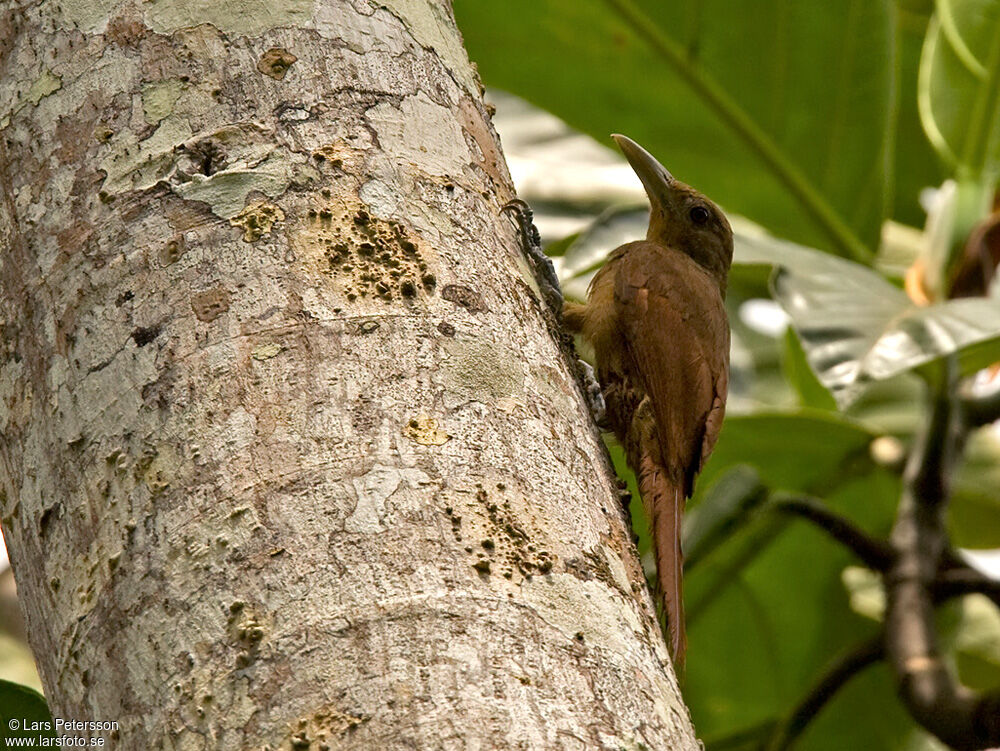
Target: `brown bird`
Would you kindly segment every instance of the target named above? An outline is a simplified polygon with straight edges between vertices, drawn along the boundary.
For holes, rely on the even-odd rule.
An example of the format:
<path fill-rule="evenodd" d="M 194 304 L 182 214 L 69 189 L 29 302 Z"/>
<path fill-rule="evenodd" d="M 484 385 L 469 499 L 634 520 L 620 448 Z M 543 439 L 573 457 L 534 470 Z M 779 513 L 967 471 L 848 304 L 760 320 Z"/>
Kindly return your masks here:
<path fill-rule="evenodd" d="M 592 343 L 608 421 L 625 449 L 628 462 L 636 475 L 643 502 L 651 520 L 660 593 L 674 662 L 682 666 L 686 647 L 682 597 L 681 515 L 695 478 L 714 446 L 723 420 L 727 391 L 730 336 L 724 300 L 733 247 L 732 231 L 724 214 L 706 197 L 673 177 L 651 154 L 626 136 L 612 135 L 645 187 L 651 210 L 646 240 L 628 243 L 614 250 L 591 283 L 586 305 L 566 303 L 563 313 L 566 327 Z"/>

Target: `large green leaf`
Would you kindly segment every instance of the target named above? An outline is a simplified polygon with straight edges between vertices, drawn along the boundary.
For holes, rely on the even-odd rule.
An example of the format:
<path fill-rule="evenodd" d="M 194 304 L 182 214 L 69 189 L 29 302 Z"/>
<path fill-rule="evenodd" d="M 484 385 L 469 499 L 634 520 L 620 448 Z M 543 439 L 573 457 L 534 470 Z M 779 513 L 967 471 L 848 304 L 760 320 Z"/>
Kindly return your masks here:
<path fill-rule="evenodd" d="M 725 543 L 735 532 L 767 499 L 768 493 L 757 472 L 747 465 L 736 465 L 726 471 L 724 475 L 715 481 L 696 506 L 685 514 L 683 522 L 683 543 L 685 571 L 689 572 L 697 566 L 700 561 L 720 545 Z"/>
<path fill-rule="evenodd" d="M 782 361 L 785 378 L 795 391 L 802 406 L 829 410 L 836 409 L 836 403 L 829 391 L 821 384 L 809 365 L 803 348 L 793 328 L 789 327 L 785 332 L 783 339 Z"/>
<path fill-rule="evenodd" d="M 949 518 L 950 537 L 956 546 L 973 549 L 995 549 L 1000 546 L 1000 499 L 995 492 L 991 494 L 962 489 L 957 489 L 953 494 Z"/>
<path fill-rule="evenodd" d="M 920 191 L 926 187 L 939 185 L 948 177 L 944 162 L 938 158 L 926 136 L 920 120 L 917 98 L 919 62 L 928 22 L 933 10 L 933 0 L 900 0 L 897 15 L 898 83 L 899 89 L 897 120 L 895 135 L 895 204 L 892 217 L 906 225 L 914 227 L 924 225 L 925 213 L 918 200 Z"/>
<path fill-rule="evenodd" d="M 39 738 L 55 738 L 53 719 L 43 696 L 35 690 L 23 685 L 0 679 L 0 738 L 33 740 L 37 744 Z"/>
<path fill-rule="evenodd" d="M 954 491 L 950 506 L 949 529 L 953 543 L 959 547 L 977 549 L 993 549 L 1000 548 L 1000 485 L 1000 438 L 993 430 L 975 432 L 966 443 L 963 462 L 954 479 Z"/>
<path fill-rule="evenodd" d="M 651 0 L 516 0 L 503 3 L 456 0 L 453 5 L 468 48 L 488 83 L 524 96 L 606 143 L 610 132 L 624 132 L 644 144 L 681 178 L 699 187 L 729 209 L 750 217 L 780 235 L 863 259 L 869 259 L 891 200 L 894 88 L 893 2 L 853 0 L 843 3 L 790 3 L 779 0 L 690 0 L 667 3 Z"/>
<path fill-rule="evenodd" d="M 919 86 L 920 115 L 927 135 L 942 158 L 961 174 L 970 177 L 985 173 L 995 177 L 1000 161 L 1000 0 L 936 0 L 936 12 L 929 25 L 922 55 Z"/>
<path fill-rule="evenodd" d="M 808 523 L 774 516 L 758 503 L 758 478 L 772 488 L 815 493 L 872 533 L 884 535 L 890 527 L 900 489 L 899 479 L 876 466 L 869 454 L 872 433 L 831 413 L 740 415 L 727 419 L 717 449 L 699 480 L 685 539 L 693 555 L 698 549 L 697 564 L 684 577 L 691 635 L 684 695 L 706 748 L 759 749 L 769 730 L 792 710 L 836 657 L 875 632 L 872 624 L 851 611 L 842 581 L 843 568 L 856 563 L 846 550 Z M 894 697 L 892 685 L 881 668 L 874 668 L 847 685 L 797 745 L 814 751 L 868 747 L 902 751 L 913 747 L 913 725 Z"/>
<path fill-rule="evenodd" d="M 747 234 L 738 236 L 735 262 L 769 264 L 777 269 L 772 283 L 774 296 L 790 315 L 810 363 L 823 385 L 831 390 L 841 407 L 851 404 L 868 382 L 891 378 L 905 372 L 931 364 L 956 354 L 965 375 L 1000 359 L 1000 298 L 981 298 L 954 300 L 923 307 L 914 305 L 903 292 L 863 265 L 764 236 Z"/>
<path fill-rule="evenodd" d="M 581 232 L 574 235 L 572 239 L 559 243 L 558 248 L 561 253 L 560 277 L 565 292 L 569 297 L 580 299 L 584 297 L 591 278 L 596 270 L 602 265 L 610 251 L 621 245 L 645 237 L 649 211 L 647 206 L 632 207 L 614 207 L 602 213 Z"/>
<path fill-rule="evenodd" d="M 955 635 L 956 658 L 961 676 L 966 685 L 976 690 L 991 690 L 1000 684 L 1000 613 L 992 602 L 984 596 L 968 597 L 962 601 L 960 611 L 960 624 Z"/>
<path fill-rule="evenodd" d="M 873 534 L 885 535 L 891 523 L 900 489 L 899 479 L 877 467 L 868 453 L 873 433 L 830 412 L 734 416 L 726 420 L 716 451 L 700 477 L 685 532 L 694 565 L 684 576 L 690 640 L 684 695 L 706 748 L 757 750 L 770 729 L 794 708 L 837 656 L 874 632 L 874 625 L 852 612 L 842 580 L 843 568 L 856 563 L 845 549 L 805 522 L 776 516 L 759 503 L 759 481 L 770 487 L 818 494 Z M 906 750 L 914 727 L 894 697 L 892 685 L 877 667 L 847 686 L 797 746 L 812 751 L 867 747 Z M 640 549 L 649 550 L 639 505 L 632 506 L 642 537 Z"/>
<path fill-rule="evenodd" d="M 733 415 L 726 418 L 715 451 L 698 478 L 685 525 L 685 536 L 699 548 L 704 538 L 715 538 L 719 528 L 741 521 L 743 514 L 758 504 L 757 484 L 773 489 L 823 494 L 854 478 L 869 474 L 875 468 L 867 450 L 875 435 L 863 427 L 834 413 L 761 413 L 751 415 Z M 648 525 L 633 474 L 626 463 L 623 450 L 617 442 L 609 438 L 608 447 L 617 472 L 625 480 L 633 498 L 631 508 L 634 527 L 639 536 L 639 552 L 644 555 L 650 548 Z"/>
<path fill-rule="evenodd" d="M 787 525 L 787 520 L 767 512 L 762 519 L 757 511 L 763 498 L 755 486 L 827 496 L 845 484 L 870 475 L 876 468 L 869 454 L 869 445 L 874 435 L 860 426 L 831 413 L 766 413 L 732 417 L 726 420 L 716 449 L 699 479 L 685 526 L 685 537 L 700 577 L 700 586 L 692 587 L 687 596 L 690 620 L 694 621 L 763 553 Z M 891 504 L 892 499 L 875 499 L 874 508 L 886 500 Z M 702 571 L 703 559 L 709 562 L 709 571 Z M 732 534 L 737 527 L 745 527 L 737 534 Z"/>
<path fill-rule="evenodd" d="M 724 471 L 735 465 L 750 465 L 756 472 L 768 488 L 822 494 L 850 477 L 871 472 L 872 464 L 868 454 L 869 444 L 875 436 L 863 427 L 832 413 L 822 412 L 760 412 L 752 415 L 740 415 L 727 418 L 712 456 L 699 477 L 693 505 L 700 503 L 701 493 L 708 489 Z"/>
<path fill-rule="evenodd" d="M 874 633 L 875 627 L 851 611 L 841 577 L 844 567 L 853 563 L 850 553 L 808 523 L 759 514 L 749 520 L 727 545 L 719 547 L 685 579 L 689 618 L 690 644 L 685 695 L 696 726 L 711 748 L 714 740 L 784 718 L 803 697 L 835 657 Z M 868 473 L 844 473 L 852 478 L 828 495 L 830 505 L 873 531 L 883 532 L 891 522 L 899 480 L 868 464 Z M 884 710 L 854 718 L 863 726 L 809 742 L 808 748 L 901 748 L 895 743 L 882 744 L 879 726 L 886 704 L 894 703 L 891 687 L 886 686 L 876 703 Z M 893 719 L 893 733 L 902 741 L 907 723 L 900 712 Z M 807 482 L 828 485 L 832 478 L 820 476 Z M 818 443 L 827 437 L 818 431 L 813 440 Z M 846 739 L 858 740 L 858 744 L 845 743 Z"/>

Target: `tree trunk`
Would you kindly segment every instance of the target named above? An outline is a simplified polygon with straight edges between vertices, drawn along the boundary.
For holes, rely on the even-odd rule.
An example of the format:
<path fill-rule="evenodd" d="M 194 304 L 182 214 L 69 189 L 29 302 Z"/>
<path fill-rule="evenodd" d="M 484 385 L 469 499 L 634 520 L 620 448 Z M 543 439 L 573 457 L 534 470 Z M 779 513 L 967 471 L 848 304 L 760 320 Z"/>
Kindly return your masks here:
<path fill-rule="evenodd" d="M 497 211 L 512 194 L 510 179 L 449 7 L 433 0 L 291 0 L 281 3 L 13 1 L 0 19 L 0 120 L 2 355 L 0 402 L 2 517 L 33 648 L 55 717 L 119 722 L 113 746 L 120 749 L 697 748 L 640 572 L 608 463 L 564 358 L 549 332 L 512 226 Z"/>

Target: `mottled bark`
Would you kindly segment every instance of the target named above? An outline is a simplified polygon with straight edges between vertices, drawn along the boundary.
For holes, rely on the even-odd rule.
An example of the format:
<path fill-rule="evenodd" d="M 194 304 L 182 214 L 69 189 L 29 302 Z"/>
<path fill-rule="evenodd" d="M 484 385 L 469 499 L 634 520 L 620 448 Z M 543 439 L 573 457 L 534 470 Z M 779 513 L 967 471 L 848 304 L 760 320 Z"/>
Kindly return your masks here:
<path fill-rule="evenodd" d="M 3 333 L 0 366 L 0 487 L 4 525 L 34 651 L 56 716 L 119 721 L 118 749 L 314 748 L 696 748 L 605 460 L 566 362 L 549 333 L 512 225 L 497 214 L 513 188 L 448 6 L 430 0 L 241 2 L 45 0 L 7 3 L 0 19 L 0 287 Z"/>

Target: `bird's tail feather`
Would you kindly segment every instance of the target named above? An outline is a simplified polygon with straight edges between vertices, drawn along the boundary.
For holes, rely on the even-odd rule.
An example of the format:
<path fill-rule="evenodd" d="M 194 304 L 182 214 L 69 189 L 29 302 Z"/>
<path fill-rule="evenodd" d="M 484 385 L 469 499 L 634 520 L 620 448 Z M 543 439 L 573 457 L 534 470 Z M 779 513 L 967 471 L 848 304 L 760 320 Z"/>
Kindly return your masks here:
<path fill-rule="evenodd" d="M 683 483 L 672 482 L 659 464 L 646 453 L 639 463 L 638 481 L 640 492 L 651 520 L 658 581 L 658 591 L 667 623 L 670 650 L 676 668 L 679 673 L 683 668 L 686 649 L 686 639 L 682 593 L 682 579 L 681 520 L 685 499 Z"/>

